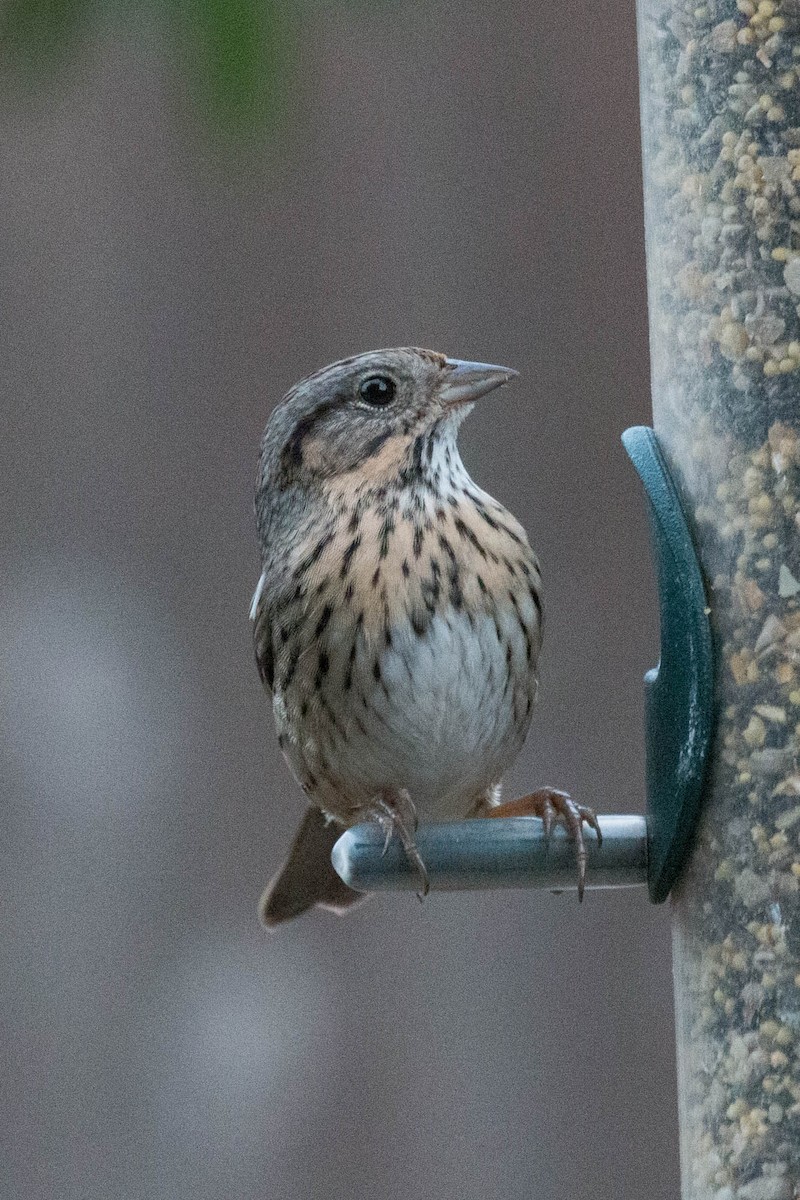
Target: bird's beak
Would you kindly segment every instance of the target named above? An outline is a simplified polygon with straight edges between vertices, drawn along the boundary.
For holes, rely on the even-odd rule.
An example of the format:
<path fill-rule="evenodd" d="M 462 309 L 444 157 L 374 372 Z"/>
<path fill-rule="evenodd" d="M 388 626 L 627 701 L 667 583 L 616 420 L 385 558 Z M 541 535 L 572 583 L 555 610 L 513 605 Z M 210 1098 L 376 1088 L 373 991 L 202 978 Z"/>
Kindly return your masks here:
<path fill-rule="evenodd" d="M 447 358 L 445 368 L 448 372 L 440 391 L 440 400 L 444 407 L 449 409 L 473 402 L 493 390 L 507 383 L 519 374 L 516 370 L 503 366 Z"/>

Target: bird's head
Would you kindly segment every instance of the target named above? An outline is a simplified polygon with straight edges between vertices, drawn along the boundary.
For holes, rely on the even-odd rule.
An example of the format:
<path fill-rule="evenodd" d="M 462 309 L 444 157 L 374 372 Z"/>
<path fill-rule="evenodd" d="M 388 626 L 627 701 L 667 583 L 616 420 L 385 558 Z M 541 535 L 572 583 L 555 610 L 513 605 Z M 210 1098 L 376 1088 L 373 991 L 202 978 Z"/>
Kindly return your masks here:
<path fill-rule="evenodd" d="M 317 484 L 340 477 L 356 486 L 365 481 L 379 484 L 422 465 L 423 453 L 431 439 L 453 440 L 458 427 L 475 400 L 511 380 L 518 372 L 506 367 L 448 358 L 439 353 L 417 348 L 394 348 L 363 353 L 323 368 L 294 386 L 272 413 L 262 443 L 258 490 Z"/>

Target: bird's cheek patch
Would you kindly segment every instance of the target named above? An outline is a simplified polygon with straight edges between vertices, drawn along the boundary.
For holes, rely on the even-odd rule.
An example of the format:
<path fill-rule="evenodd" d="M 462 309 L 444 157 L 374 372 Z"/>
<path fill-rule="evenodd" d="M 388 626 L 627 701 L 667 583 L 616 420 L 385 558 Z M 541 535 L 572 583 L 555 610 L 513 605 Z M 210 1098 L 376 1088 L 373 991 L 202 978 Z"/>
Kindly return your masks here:
<path fill-rule="evenodd" d="M 307 436 L 303 444 L 303 466 L 312 473 L 323 471 L 330 456 L 330 452 L 326 455 L 326 439 L 317 435 Z"/>
<path fill-rule="evenodd" d="M 378 444 L 378 435 L 364 446 L 364 453 L 357 465 L 360 480 L 365 480 L 370 484 L 389 478 L 396 477 L 404 458 L 407 443 L 407 439 L 389 429 Z"/>

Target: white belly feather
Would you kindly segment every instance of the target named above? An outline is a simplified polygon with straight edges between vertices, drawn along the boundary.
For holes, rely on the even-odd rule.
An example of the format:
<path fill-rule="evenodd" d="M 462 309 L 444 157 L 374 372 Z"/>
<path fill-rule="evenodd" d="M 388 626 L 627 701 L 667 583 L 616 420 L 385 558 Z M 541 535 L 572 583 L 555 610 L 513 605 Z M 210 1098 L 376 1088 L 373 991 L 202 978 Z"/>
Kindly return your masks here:
<path fill-rule="evenodd" d="M 425 639 L 419 639 L 409 630 L 401 645 L 387 652 L 381 668 L 387 691 L 374 696 L 375 712 L 370 728 L 375 740 L 365 756 L 408 789 L 423 819 L 464 816 L 468 808 L 501 776 L 520 749 L 529 723 L 528 680 L 524 643 L 517 627 L 510 681 L 505 646 L 498 639 L 494 621 L 484 614 L 477 616 L 472 625 L 464 613 L 451 613 L 448 618 L 435 617 Z"/>
<path fill-rule="evenodd" d="M 276 721 L 287 733 L 285 751 L 301 782 L 311 777 L 319 803 L 344 818 L 343 801 L 349 810 L 368 804 L 383 789 L 406 788 L 423 820 L 461 818 L 497 782 L 519 752 L 527 732 L 537 687 L 533 667 L 527 660 L 525 639 L 514 614 L 476 614 L 471 621 L 464 612 L 451 611 L 433 618 L 424 636 L 417 636 L 408 624 L 393 630 L 392 644 L 380 656 L 380 681 L 376 681 L 367 656 L 358 665 L 354 686 L 336 714 L 340 732 L 329 736 L 323 717 L 291 730 L 281 696 L 275 695 Z M 527 616 L 534 624 L 536 619 L 531 605 Z"/>

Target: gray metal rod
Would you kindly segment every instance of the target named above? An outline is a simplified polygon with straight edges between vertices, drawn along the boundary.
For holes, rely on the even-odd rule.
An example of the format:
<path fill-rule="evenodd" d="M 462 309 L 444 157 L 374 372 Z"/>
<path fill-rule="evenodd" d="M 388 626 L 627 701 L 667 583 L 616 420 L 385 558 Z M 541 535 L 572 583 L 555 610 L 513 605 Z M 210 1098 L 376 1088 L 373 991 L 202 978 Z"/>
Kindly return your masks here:
<path fill-rule="evenodd" d="M 432 890 L 469 890 L 491 888 L 538 888 L 552 890 L 577 889 L 578 876 L 574 843 L 562 826 L 555 826 L 547 840 L 539 818 L 502 818 L 420 826 L 415 839 L 428 873 Z M 419 890 L 419 876 L 409 864 L 399 839 L 393 837 L 384 855 L 384 835 L 377 825 L 363 824 L 347 830 L 336 842 L 331 856 L 334 867 L 345 883 L 359 890 Z M 608 815 L 598 817 L 604 842 L 598 847 L 595 831 L 586 828 L 584 835 L 588 854 L 586 888 L 615 888 L 645 885 L 647 869 L 647 827 L 643 815 Z"/>

